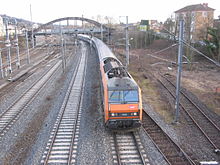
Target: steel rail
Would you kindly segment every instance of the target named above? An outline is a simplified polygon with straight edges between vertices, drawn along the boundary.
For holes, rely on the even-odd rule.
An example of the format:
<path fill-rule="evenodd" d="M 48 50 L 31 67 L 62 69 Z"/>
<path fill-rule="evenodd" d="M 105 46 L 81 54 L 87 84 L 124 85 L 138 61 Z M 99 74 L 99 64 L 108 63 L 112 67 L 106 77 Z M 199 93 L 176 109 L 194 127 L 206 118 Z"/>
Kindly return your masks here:
<path fill-rule="evenodd" d="M 181 108 L 184 110 L 184 111 L 190 118 L 195 124 L 203 134 L 206 138 L 211 144 L 214 148 L 215 153 L 216 152 L 219 152 L 220 151 L 218 147 L 216 145 L 206 133 L 202 128 L 197 122 L 194 118 L 184 107 L 182 103 L 180 103 Z M 175 96 L 170 89 L 169 90 L 167 86 L 166 88 L 166 86 L 160 79 L 156 79 L 162 84 L 162 87 L 163 85 L 166 90 L 167 88 L 167 90 L 171 95 L 175 100 Z M 206 118 L 208 122 L 209 121 L 212 125 L 212 122 L 208 120 L 210 119 Z M 215 129 L 220 130 L 214 126 L 216 125 L 213 125 Z M 168 82 L 170 83 L 169 80 Z M 171 85 L 173 86 L 172 83 Z"/>
<path fill-rule="evenodd" d="M 65 110 L 70 96 L 72 88 L 74 84 L 77 73 L 79 68 L 80 60 L 78 62 L 72 78 L 70 84 L 70 85 L 67 91 L 64 99 L 63 104 L 61 108 L 60 119 L 59 117 L 58 123 L 56 127 L 55 131 L 51 140 L 50 146 L 43 164 L 46 165 L 47 165 L 50 157 L 53 146 L 55 142 L 56 137 L 59 129 L 59 127 L 61 123 Z M 76 119 L 78 118 L 78 110 L 80 109 L 77 109 L 77 115 Z M 76 120 L 75 123 L 74 123 L 76 126 Z M 68 159 L 69 161 L 69 158 Z"/>
<path fill-rule="evenodd" d="M 119 148 L 117 144 L 117 142 L 116 133 L 113 133 L 114 142 L 116 153 L 118 165 L 122 165 L 122 164 L 119 153 Z"/>
<path fill-rule="evenodd" d="M 142 152 L 141 151 L 135 135 L 135 132 L 131 131 L 132 132 L 127 132 L 124 134 L 126 137 L 128 136 L 130 140 L 128 140 L 128 146 L 127 145 L 121 146 L 118 144 L 122 143 L 122 144 L 127 142 L 122 140 L 126 140 L 125 139 L 125 138 L 123 139 L 123 135 L 120 136 L 120 134 L 118 135 L 120 140 L 120 138 L 122 138 L 118 143 L 117 134 L 115 131 L 113 134 L 114 146 L 117 159 L 117 162 L 119 165 L 126 164 L 126 162 L 122 162 L 124 161 L 122 160 L 132 162 L 137 164 L 141 164 L 145 165 L 146 164 L 145 160 L 147 161 L 149 161 L 145 159 Z M 120 154 L 120 147 L 122 149 L 121 151 L 125 152 L 126 151 L 132 151 L 135 153 L 132 153 L 130 158 L 123 158 L 122 155 L 123 157 L 123 153 Z M 127 148 L 125 149 L 123 149 L 125 147 Z M 131 147 L 129 148 L 126 147 Z M 133 160 L 132 158 L 133 156 Z"/>
<path fill-rule="evenodd" d="M 184 95 L 182 96 L 186 96 L 184 97 L 195 106 L 199 111 L 200 112 L 204 115 L 202 116 L 205 116 L 213 125 L 219 132 L 220 130 L 220 128 L 212 121 L 213 120 L 209 118 L 203 111 L 193 100 L 188 97 L 186 93 L 181 90 L 180 89 L 180 93 Z M 166 77 L 162 75 L 162 77 L 166 79 L 168 81 L 175 87 L 176 86 L 172 83 L 174 82 L 172 82 Z"/>
<path fill-rule="evenodd" d="M 82 101 L 83 93 L 85 78 L 87 76 L 82 76 L 84 77 L 83 80 L 82 84 L 81 85 L 81 90 L 82 88 L 81 93 L 79 100 L 80 100 L 78 103 L 77 107 L 79 107 L 79 109 L 77 111 L 77 117 L 74 127 L 74 131 L 73 131 L 74 133 L 76 129 L 78 118 L 79 113 L 80 105 Z M 70 152 L 68 160 L 68 165 L 72 164 L 71 162 L 72 158 L 73 146 L 75 137 L 75 133 L 74 134 L 71 141 L 70 149 L 69 154 Z M 87 57 L 86 59 L 84 69 L 83 75 L 87 74 L 86 73 L 87 63 Z"/>
<path fill-rule="evenodd" d="M 160 133 L 159 137 L 163 137 L 163 136 L 167 139 L 166 142 L 162 143 L 165 145 L 172 145 L 173 147 L 172 151 L 176 152 L 176 156 L 180 156 L 179 157 L 184 163 L 185 164 L 196 165 L 196 164 L 188 155 L 177 143 L 175 143 L 173 139 L 166 133 L 163 130 L 157 123 L 154 119 L 149 116 L 145 110 L 143 110 L 143 115 L 144 113 L 146 118 L 147 116 L 147 119 L 146 120 L 152 124 L 150 125 L 154 124 L 157 128 L 158 132 L 157 130 L 158 135 Z M 171 156 L 166 153 L 164 153 L 163 149 L 159 146 L 152 136 L 150 132 L 146 130 L 146 126 L 142 125 L 143 130 L 146 134 L 151 140 L 161 154 L 165 160 L 169 165 L 174 165 L 174 163 L 177 163 L 172 161 L 172 158 L 175 156 L 171 155 Z M 182 156 L 184 157 L 181 157 Z"/>
<path fill-rule="evenodd" d="M 20 109 L 16 110 L 15 112 L 10 119 L 6 122 L 8 124 L 2 124 L 2 126 L 0 132 L 0 136 L 1 138 L 4 134 L 6 132 L 13 121 L 18 119 L 20 114 L 25 110 L 28 104 L 34 100 L 34 99 L 40 92 L 52 76 L 55 74 L 59 67 L 61 63 L 60 61 L 53 66 L 49 68 L 49 72 L 50 71 L 55 67 L 55 69 L 52 73 L 40 86 L 37 91 L 33 94 L 32 95 L 32 97 L 30 98 L 25 102 L 21 105 Z M 16 106 L 17 103 L 18 105 L 20 101 L 23 101 L 23 99 L 28 92 L 30 92 L 31 94 L 31 90 L 35 87 L 34 86 L 38 85 L 38 84 L 42 79 L 42 78 L 48 74 L 48 71 L 47 71 L 36 80 L 28 89 L 24 91 L 24 93 L 15 100 L 5 111 L 0 114 L 0 120 L 3 121 L 2 118 L 4 118 L 10 110 L 12 110 L 14 106 Z"/>
<path fill-rule="evenodd" d="M 144 160 L 144 158 L 140 150 L 140 148 L 136 139 L 134 132 L 131 132 L 131 136 L 132 136 L 135 144 L 137 148 L 137 150 L 140 156 L 142 164 L 145 165 L 146 165 L 146 164 Z"/>
<path fill-rule="evenodd" d="M 38 47 L 33 49 L 33 48 L 30 49 L 30 53 L 35 53 L 40 50 L 44 47 L 46 47 L 46 45 L 42 45 L 44 46 Z M 27 58 L 23 56 L 25 56 L 26 52 L 22 52 L 21 54 L 20 52 L 20 61 L 21 61 L 26 59 Z M 11 59 L 11 64 L 15 64 L 17 61 L 16 57 L 15 57 Z M 2 68 L 7 68 L 7 64 L 8 66 L 7 62 L 4 62 L 2 66 L 4 67 Z"/>

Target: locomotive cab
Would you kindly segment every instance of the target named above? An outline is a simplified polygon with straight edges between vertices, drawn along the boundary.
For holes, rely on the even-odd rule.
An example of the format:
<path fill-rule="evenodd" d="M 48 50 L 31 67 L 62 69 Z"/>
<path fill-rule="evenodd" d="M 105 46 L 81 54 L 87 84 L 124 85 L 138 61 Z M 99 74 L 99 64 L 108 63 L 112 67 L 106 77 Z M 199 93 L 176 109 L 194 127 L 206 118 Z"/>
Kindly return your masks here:
<path fill-rule="evenodd" d="M 119 77 L 115 77 L 111 79 L 113 80 L 109 80 L 108 87 L 108 116 L 109 118 L 107 124 L 106 122 L 108 128 L 114 129 L 135 128 L 141 126 L 140 119 L 141 108 L 140 105 L 141 100 L 139 99 L 140 93 L 140 91 L 136 83 L 129 78 L 123 77 L 124 78 Z"/>
<path fill-rule="evenodd" d="M 140 120 L 139 116 L 140 114 L 138 98 L 138 91 L 136 90 L 128 90 L 124 91 L 109 91 L 109 118 L 108 127 L 113 128 L 130 128 L 139 127 L 140 125 Z"/>

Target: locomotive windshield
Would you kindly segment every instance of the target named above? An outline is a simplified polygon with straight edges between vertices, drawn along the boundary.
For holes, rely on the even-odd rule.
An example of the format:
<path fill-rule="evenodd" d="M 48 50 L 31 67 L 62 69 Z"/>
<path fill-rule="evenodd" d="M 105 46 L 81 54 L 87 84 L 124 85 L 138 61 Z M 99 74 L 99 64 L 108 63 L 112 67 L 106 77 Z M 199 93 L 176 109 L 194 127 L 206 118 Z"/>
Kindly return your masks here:
<path fill-rule="evenodd" d="M 138 91 L 136 90 L 128 90 L 124 91 L 109 91 L 109 102 L 114 103 L 123 103 L 138 102 Z"/>

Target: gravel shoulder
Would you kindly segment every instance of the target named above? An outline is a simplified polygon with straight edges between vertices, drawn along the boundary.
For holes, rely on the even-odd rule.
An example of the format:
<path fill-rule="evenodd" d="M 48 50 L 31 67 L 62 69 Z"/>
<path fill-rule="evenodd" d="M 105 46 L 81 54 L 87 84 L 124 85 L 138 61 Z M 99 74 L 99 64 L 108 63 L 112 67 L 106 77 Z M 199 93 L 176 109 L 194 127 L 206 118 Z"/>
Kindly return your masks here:
<path fill-rule="evenodd" d="M 87 70 L 86 72 L 85 87 L 82 110 L 82 114 L 79 139 L 77 157 L 77 164 L 81 165 L 88 164 L 112 164 L 113 161 L 111 153 L 110 142 L 110 133 L 105 129 L 104 125 L 102 108 L 100 92 L 100 77 L 98 61 L 97 54 L 96 56 L 95 52 L 93 48 L 89 53 L 88 57 Z"/>

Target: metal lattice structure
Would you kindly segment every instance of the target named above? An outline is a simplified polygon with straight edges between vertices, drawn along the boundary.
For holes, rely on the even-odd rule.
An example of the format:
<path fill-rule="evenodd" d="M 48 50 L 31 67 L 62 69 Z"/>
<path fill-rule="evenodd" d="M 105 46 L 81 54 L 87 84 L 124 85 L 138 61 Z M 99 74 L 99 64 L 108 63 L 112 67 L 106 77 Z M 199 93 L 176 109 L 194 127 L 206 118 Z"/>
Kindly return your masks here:
<path fill-rule="evenodd" d="M 33 32 L 36 33 L 45 28 L 46 27 L 58 22 L 64 21 L 67 20 L 65 21 L 72 20 L 76 20 L 83 21 L 93 24 L 98 27 L 103 28 L 101 29 L 106 30 L 109 28 L 105 26 L 98 22 L 87 18 L 79 17 L 66 17 L 62 18 L 56 19 L 40 26 L 40 27 L 34 30 Z"/>

